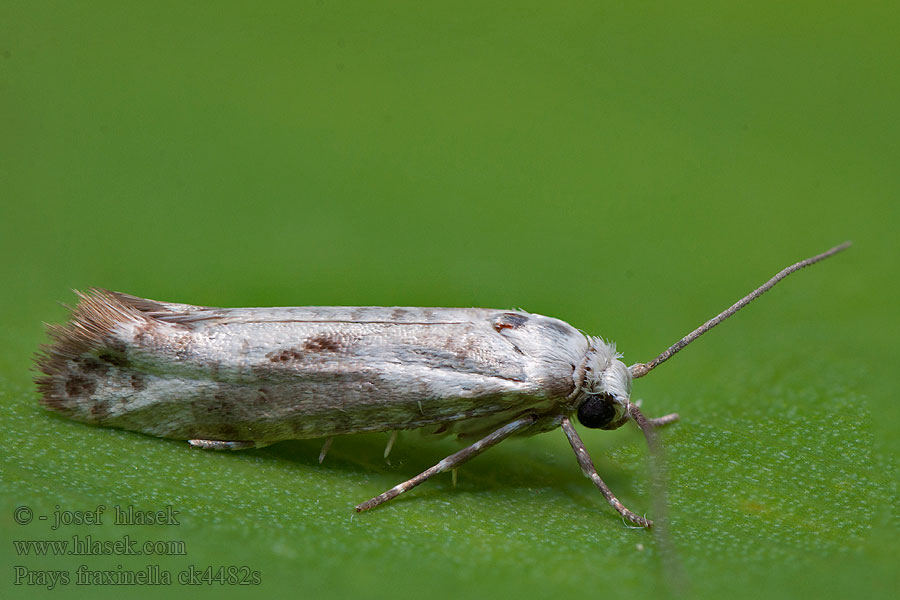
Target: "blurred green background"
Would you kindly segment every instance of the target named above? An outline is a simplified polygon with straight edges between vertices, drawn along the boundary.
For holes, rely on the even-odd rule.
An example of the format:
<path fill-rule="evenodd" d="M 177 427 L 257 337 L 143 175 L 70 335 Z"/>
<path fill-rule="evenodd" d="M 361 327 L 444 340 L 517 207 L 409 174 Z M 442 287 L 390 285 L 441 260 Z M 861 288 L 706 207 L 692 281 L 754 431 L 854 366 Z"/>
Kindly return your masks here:
<path fill-rule="evenodd" d="M 898 293 L 900 10 L 894 2 L 620 3 L 366 3 L 10 2 L 0 3 L 0 324 L 0 400 L 4 437 L 0 463 L 0 596 L 25 597 L 291 594 L 295 597 L 421 598 L 543 596 L 637 598 L 689 592 L 700 597 L 893 597 L 897 593 Z M 63 322 L 72 289 L 100 286 L 163 300 L 225 306 L 334 304 L 516 307 L 561 318 L 588 332 L 615 340 L 629 363 L 648 359 L 783 267 L 847 239 L 853 249 L 794 277 L 634 387 L 648 414 L 680 411 L 683 421 L 666 431 L 670 536 L 626 528 L 581 473 L 561 432 L 506 442 L 463 468 L 456 489 L 442 476 L 374 512 L 354 516 L 352 506 L 429 466 L 459 446 L 402 433 L 388 465 L 381 457 L 386 434 L 339 438 L 321 466 L 318 441 L 287 442 L 257 451 L 218 454 L 191 450 L 186 444 L 68 422 L 38 407 L 30 356 L 45 339 L 41 322 Z M 600 472 L 629 507 L 654 516 L 645 449 L 638 431 L 583 432 Z M 114 571 L 245 566 L 260 573 L 261 586 L 75 586 L 77 566 Z M 175 556 L 24 556 L 12 541 L 72 538 L 184 541 L 187 554 Z M 108 506 L 104 525 L 50 528 L 51 521 L 16 524 L 13 508 L 27 505 L 36 516 L 94 508 Z M 178 526 L 115 526 L 109 516 L 114 505 L 180 510 Z M 48 591 L 40 571 L 68 570 L 71 582 Z"/>

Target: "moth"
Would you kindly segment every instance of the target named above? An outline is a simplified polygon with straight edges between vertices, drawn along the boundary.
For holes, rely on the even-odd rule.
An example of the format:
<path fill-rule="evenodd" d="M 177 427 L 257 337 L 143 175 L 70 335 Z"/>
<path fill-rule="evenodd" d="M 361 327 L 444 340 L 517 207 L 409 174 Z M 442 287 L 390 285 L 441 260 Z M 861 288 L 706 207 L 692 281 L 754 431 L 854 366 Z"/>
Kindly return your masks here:
<path fill-rule="evenodd" d="M 323 456 L 333 435 L 420 429 L 430 433 L 454 435 L 470 444 L 422 473 L 355 507 L 364 512 L 399 495 L 438 473 L 452 470 L 512 435 L 532 435 L 562 427 L 583 472 L 624 519 L 648 528 L 653 522 L 627 509 L 603 482 L 571 421 L 573 414 L 586 428 L 615 429 L 633 419 L 653 446 L 653 429 L 678 420 L 677 413 L 647 420 L 631 398 L 632 380 L 644 375 L 793 272 L 845 249 L 849 242 L 784 269 L 760 287 L 674 344 L 652 361 L 626 366 L 613 343 L 586 335 L 560 319 L 519 311 L 472 308 L 360 307 L 222 308 L 156 301 L 96 288 L 82 295 L 67 324 L 47 326 L 51 341 L 35 357 L 41 375 L 36 380 L 44 407 L 77 421 L 183 440 L 203 449 L 244 449 L 289 439 L 327 438 Z"/>

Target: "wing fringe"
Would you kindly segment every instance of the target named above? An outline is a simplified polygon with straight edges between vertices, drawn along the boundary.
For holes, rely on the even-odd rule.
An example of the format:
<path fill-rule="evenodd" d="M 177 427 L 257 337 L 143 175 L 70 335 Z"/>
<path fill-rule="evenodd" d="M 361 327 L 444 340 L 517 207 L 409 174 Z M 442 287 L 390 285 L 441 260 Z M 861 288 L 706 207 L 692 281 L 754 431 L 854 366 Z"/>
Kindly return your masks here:
<path fill-rule="evenodd" d="M 51 342 L 41 347 L 34 357 L 39 374 L 34 378 L 41 396 L 41 404 L 47 408 L 69 416 L 74 415 L 77 403 L 85 401 L 85 385 L 79 385 L 78 377 L 70 377 L 76 370 L 77 363 L 91 357 L 104 356 L 115 365 L 115 356 L 123 351 L 122 344 L 115 339 L 114 332 L 122 322 L 146 323 L 152 319 L 145 311 L 155 302 L 99 288 L 91 288 L 85 293 L 73 289 L 79 300 L 67 323 L 60 325 L 47 324 L 47 332 Z"/>

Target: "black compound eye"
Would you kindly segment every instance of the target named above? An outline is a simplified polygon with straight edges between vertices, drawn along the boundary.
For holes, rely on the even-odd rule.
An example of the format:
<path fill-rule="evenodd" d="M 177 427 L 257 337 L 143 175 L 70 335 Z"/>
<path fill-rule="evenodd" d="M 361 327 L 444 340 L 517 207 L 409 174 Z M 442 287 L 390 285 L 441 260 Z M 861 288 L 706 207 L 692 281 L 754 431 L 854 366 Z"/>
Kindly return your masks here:
<path fill-rule="evenodd" d="M 607 425 L 615 418 L 617 414 L 613 397 L 607 394 L 597 396 L 589 396 L 579 407 L 577 413 L 578 419 L 581 424 L 588 428 L 602 428 Z"/>

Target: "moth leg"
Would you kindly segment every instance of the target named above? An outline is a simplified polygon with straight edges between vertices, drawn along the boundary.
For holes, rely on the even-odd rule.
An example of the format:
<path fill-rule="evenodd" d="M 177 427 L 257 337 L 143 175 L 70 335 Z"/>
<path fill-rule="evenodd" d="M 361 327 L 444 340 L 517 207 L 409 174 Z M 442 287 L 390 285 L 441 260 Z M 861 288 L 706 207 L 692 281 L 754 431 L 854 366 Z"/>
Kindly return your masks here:
<path fill-rule="evenodd" d="M 260 448 L 269 444 L 252 441 L 228 441 L 214 440 L 192 439 L 188 441 L 191 446 L 208 450 L 238 450 L 254 448 Z"/>
<path fill-rule="evenodd" d="M 398 436 L 398 430 L 393 430 L 391 433 L 385 449 L 383 457 L 387 459 L 396 440 Z"/>
<path fill-rule="evenodd" d="M 658 427 L 670 424 L 678 421 L 680 417 L 678 413 L 671 413 L 660 417 L 648 419 L 649 424 L 654 427 Z"/>
<path fill-rule="evenodd" d="M 468 447 L 445 458 L 435 465 L 418 475 L 355 507 L 357 512 L 368 510 L 392 499 L 404 492 L 409 490 L 435 475 L 442 472 L 455 469 L 460 465 L 517 432 L 532 425 L 536 417 L 529 415 L 510 422 Z"/>
<path fill-rule="evenodd" d="M 325 441 L 319 455 L 318 459 L 319 465 L 323 462 L 332 444 L 334 438 L 329 436 Z"/>
<path fill-rule="evenodd" d="M 670 424 L 677 421 L 681 418 L 678 413 L 672 413 L 656 418 L 647 419 L 648 424 L 654 427 L 658 427 Z M 602 428 L 606 430 L 611 430 L 619 428 L 627 422 L 631 417 L 627 412 L 620 419 L 609 424 Z M 639 406 L 639 403 L 633 403 Z"/>
<path fill-rule="evenodd" d="M 678 413 L 671 413 L 660 417 L 647 419 L 647 422 L 654 427 L 658 427 L 670 424 L 677 421 L 681 418 Z M 621 420 L 617 422 L 619 427 L 620 426 L 625 423 L 630 416 L 626 413 Z M 642 408 L 642 400 L 638 399 L 633 404 L 639 408 Z"/>
<path fill-rule="evenodd" d="M 567 416 L 561 419 L 561 426 L 571 445 L 584 475 L 590 479 L 600 491 L 611 506 L 623 517 L 630 522 L 643 527 L 651 527 L 651 521 L 630 511 L 619 501 L 600 477 L 596 470 L 584 444 Z"/>

